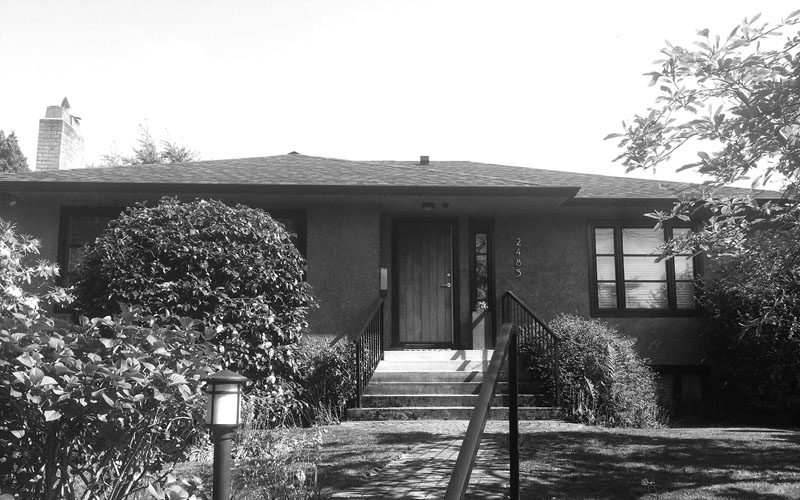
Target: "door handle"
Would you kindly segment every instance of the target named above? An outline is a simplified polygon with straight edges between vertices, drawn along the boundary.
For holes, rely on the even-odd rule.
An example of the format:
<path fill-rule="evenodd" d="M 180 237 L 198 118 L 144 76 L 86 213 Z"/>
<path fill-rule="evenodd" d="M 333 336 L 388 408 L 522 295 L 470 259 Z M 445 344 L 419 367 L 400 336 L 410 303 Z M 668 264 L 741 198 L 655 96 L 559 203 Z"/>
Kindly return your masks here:
<path fill-rule="evenodd" d="M 448 283 L 441 285 L 441 287 L 446 288 L 451 288 L 452 286 L 452 284 L 451 283 Z"/>

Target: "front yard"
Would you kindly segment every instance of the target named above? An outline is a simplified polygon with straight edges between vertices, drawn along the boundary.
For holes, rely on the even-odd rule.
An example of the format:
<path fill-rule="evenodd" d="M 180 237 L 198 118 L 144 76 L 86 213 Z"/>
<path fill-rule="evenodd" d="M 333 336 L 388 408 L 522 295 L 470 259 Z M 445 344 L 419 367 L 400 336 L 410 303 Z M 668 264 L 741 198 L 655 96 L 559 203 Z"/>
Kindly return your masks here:
<path fill-rule="evenodd" d="M 522 498 L 769 498 L 800 498 L 800 430 L 736 428 L 612 429 L 552 422 L 520 422 Z M 433 447 L 452 448 L 454 436 L 463 435 L 466 421 L 397 421 L 393 422 L 350 422 L 337 426 L 323 427 L 318 470 L 318 489 L 321 497 L 368 498 L 373 495 L 391 498 L 393 490 L 401 498 L 403 481 L 412 491 L 428 476 L 438 474 L 445 478 L 451 466 L 445 455 L 437 465 L 421 456 Z M 507 455 L 503 453 L 491 460 L 492 466 L 480 481 L 473 481 L 470 498 L 497 498 L 507 483 Z M 506 442 L 506 422 L 488 422 L 484 439 L 486 443 Z M 430 489 L 430 498 L 440 498 L 435 489 Z M 293 433 L 307 433 L 316 431 L 297 429 Z M 398 487 L 379 490 L 388 483 Z"/>
<path fill-rule="evenodd" d="M 610 429 L 575 426 L 557 430 L 532 430 L 525 433 L 521 448 L 524 491 L 529 494 L 522 497 L 563 498 L 585 497 L 646 498 L 733 498 L 737 497 L 800 498 L 800 432 L 772 429 L 730 428 L 687 428 L 648 430 L 636 429 Z"/>

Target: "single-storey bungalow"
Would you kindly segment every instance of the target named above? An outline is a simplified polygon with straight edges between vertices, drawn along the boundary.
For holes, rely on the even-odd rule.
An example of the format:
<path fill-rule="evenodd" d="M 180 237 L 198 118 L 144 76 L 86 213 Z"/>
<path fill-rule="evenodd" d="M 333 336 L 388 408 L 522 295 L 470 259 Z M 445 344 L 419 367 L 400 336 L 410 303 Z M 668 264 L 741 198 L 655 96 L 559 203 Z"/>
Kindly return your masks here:
<path fill-rule="evenodd" d="M 60 263 L 65 284 L 70 284 L 84 246 L 123 208 L 140 201 L 154 202 L 166 194 L 184 199 L 211 198 L 265 209 L 297 235 L 297 245 L 308 261 L 307 276 L 319 306 L 309 314 L 311 335 L 356 336 L 379 296 L 386 297 L 381 329 L 385 351 L 420 349 L 478 350 L 491 348 L 499 327 L 499 299 L 504 292 L 511 291 L 545 322 L 562 312 L 602 318 L 637 340 L 638 349 L 662 374 L 663 390 L 679 395 L 701 396 L 703 355 L 697 338 L 701 325 L 693 296 L 693 281 L 704 263 L 696 256 L 656 262 L 652 254 L 663 241 L 690 229 L 684 225 L 668 225 L 658 231 L 644 213 L 669 208 L 678 195 L 690 188 L 686 184 L 460 161 L 433 161 L 424 155 L 417 161 L 351 161 L 292 153 L 277 156 L 171 164 L 0 174 L 0 217 L 13 221 L 20 231 L 40 238 L 43 257 Z"/>

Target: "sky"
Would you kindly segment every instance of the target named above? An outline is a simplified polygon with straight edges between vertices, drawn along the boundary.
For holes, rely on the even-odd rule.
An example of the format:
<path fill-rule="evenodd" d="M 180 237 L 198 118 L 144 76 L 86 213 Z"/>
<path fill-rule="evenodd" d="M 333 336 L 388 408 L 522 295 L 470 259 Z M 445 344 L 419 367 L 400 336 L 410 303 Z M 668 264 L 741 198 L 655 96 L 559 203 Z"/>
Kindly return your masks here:
<path fill-rule="evenodd" d="M 152 1 L 80 0 L 0 0 L 0 130 L 15 131 L 30 167 L 34 168 L 38 122 L 47 108 L 68 97 L 74 115 L 81 116 L 86 162 L 97 163 L 105 153 L 129 154 L 142 124 L 156 137 L 171 140 L 195 149 L 203 160 L 284 154 L 290 152 L 355 160 L 414 160 L 425 154 L 434 160 L 463 160 L 622 176 L 625 168 L 611 161 L 618 153 L 615 142 L 602 140 L 607 134 L 620 131 L 621 121 L 645 110 L 655 97 L 643 73 L 652 70 L 666 39 L 678 45 L 690 45 L 698 29 L 726 34 L 743 19 L 761 12 L 763 21 L 777 21 L 797 7 L 796 2 L 778 0 L 767 2 L 702 0 L 581 2 L 389 0 Z M 661 168 L 655 174 L 640 172 L 638 176 L 671 180 L 701 180 L 695 176 Z"/>

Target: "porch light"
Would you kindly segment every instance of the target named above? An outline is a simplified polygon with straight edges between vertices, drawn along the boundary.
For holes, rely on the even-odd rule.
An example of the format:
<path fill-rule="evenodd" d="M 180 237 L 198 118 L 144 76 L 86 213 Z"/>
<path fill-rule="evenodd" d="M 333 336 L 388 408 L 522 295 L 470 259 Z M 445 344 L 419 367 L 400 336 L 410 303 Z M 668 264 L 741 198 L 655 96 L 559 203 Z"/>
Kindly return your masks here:
<path fill-rule="evenodd" d="M 241 409 L 242 387 L 248 380 L 248 378 L 226 369 L 210 375 L 207 379 L 206 391 L 207 395 L 206 408 L 206 423 L 214 427 L 238 427 L 241 423 Z"/>
<path fill-rule="evenodd" d="M 248 378 L 226 369 L 211 375 L 207 379 L 206 391 L 207 395 L 206 408 L 206 422 L 211 427 L 214 446 L 213 479 L 213 487 L 212 496 L 213 500 L 229 500 L 231 496 L 231 458 L 232 442 L 236 429 L 241 423 L 241 410 L 242 388 Z"/>

